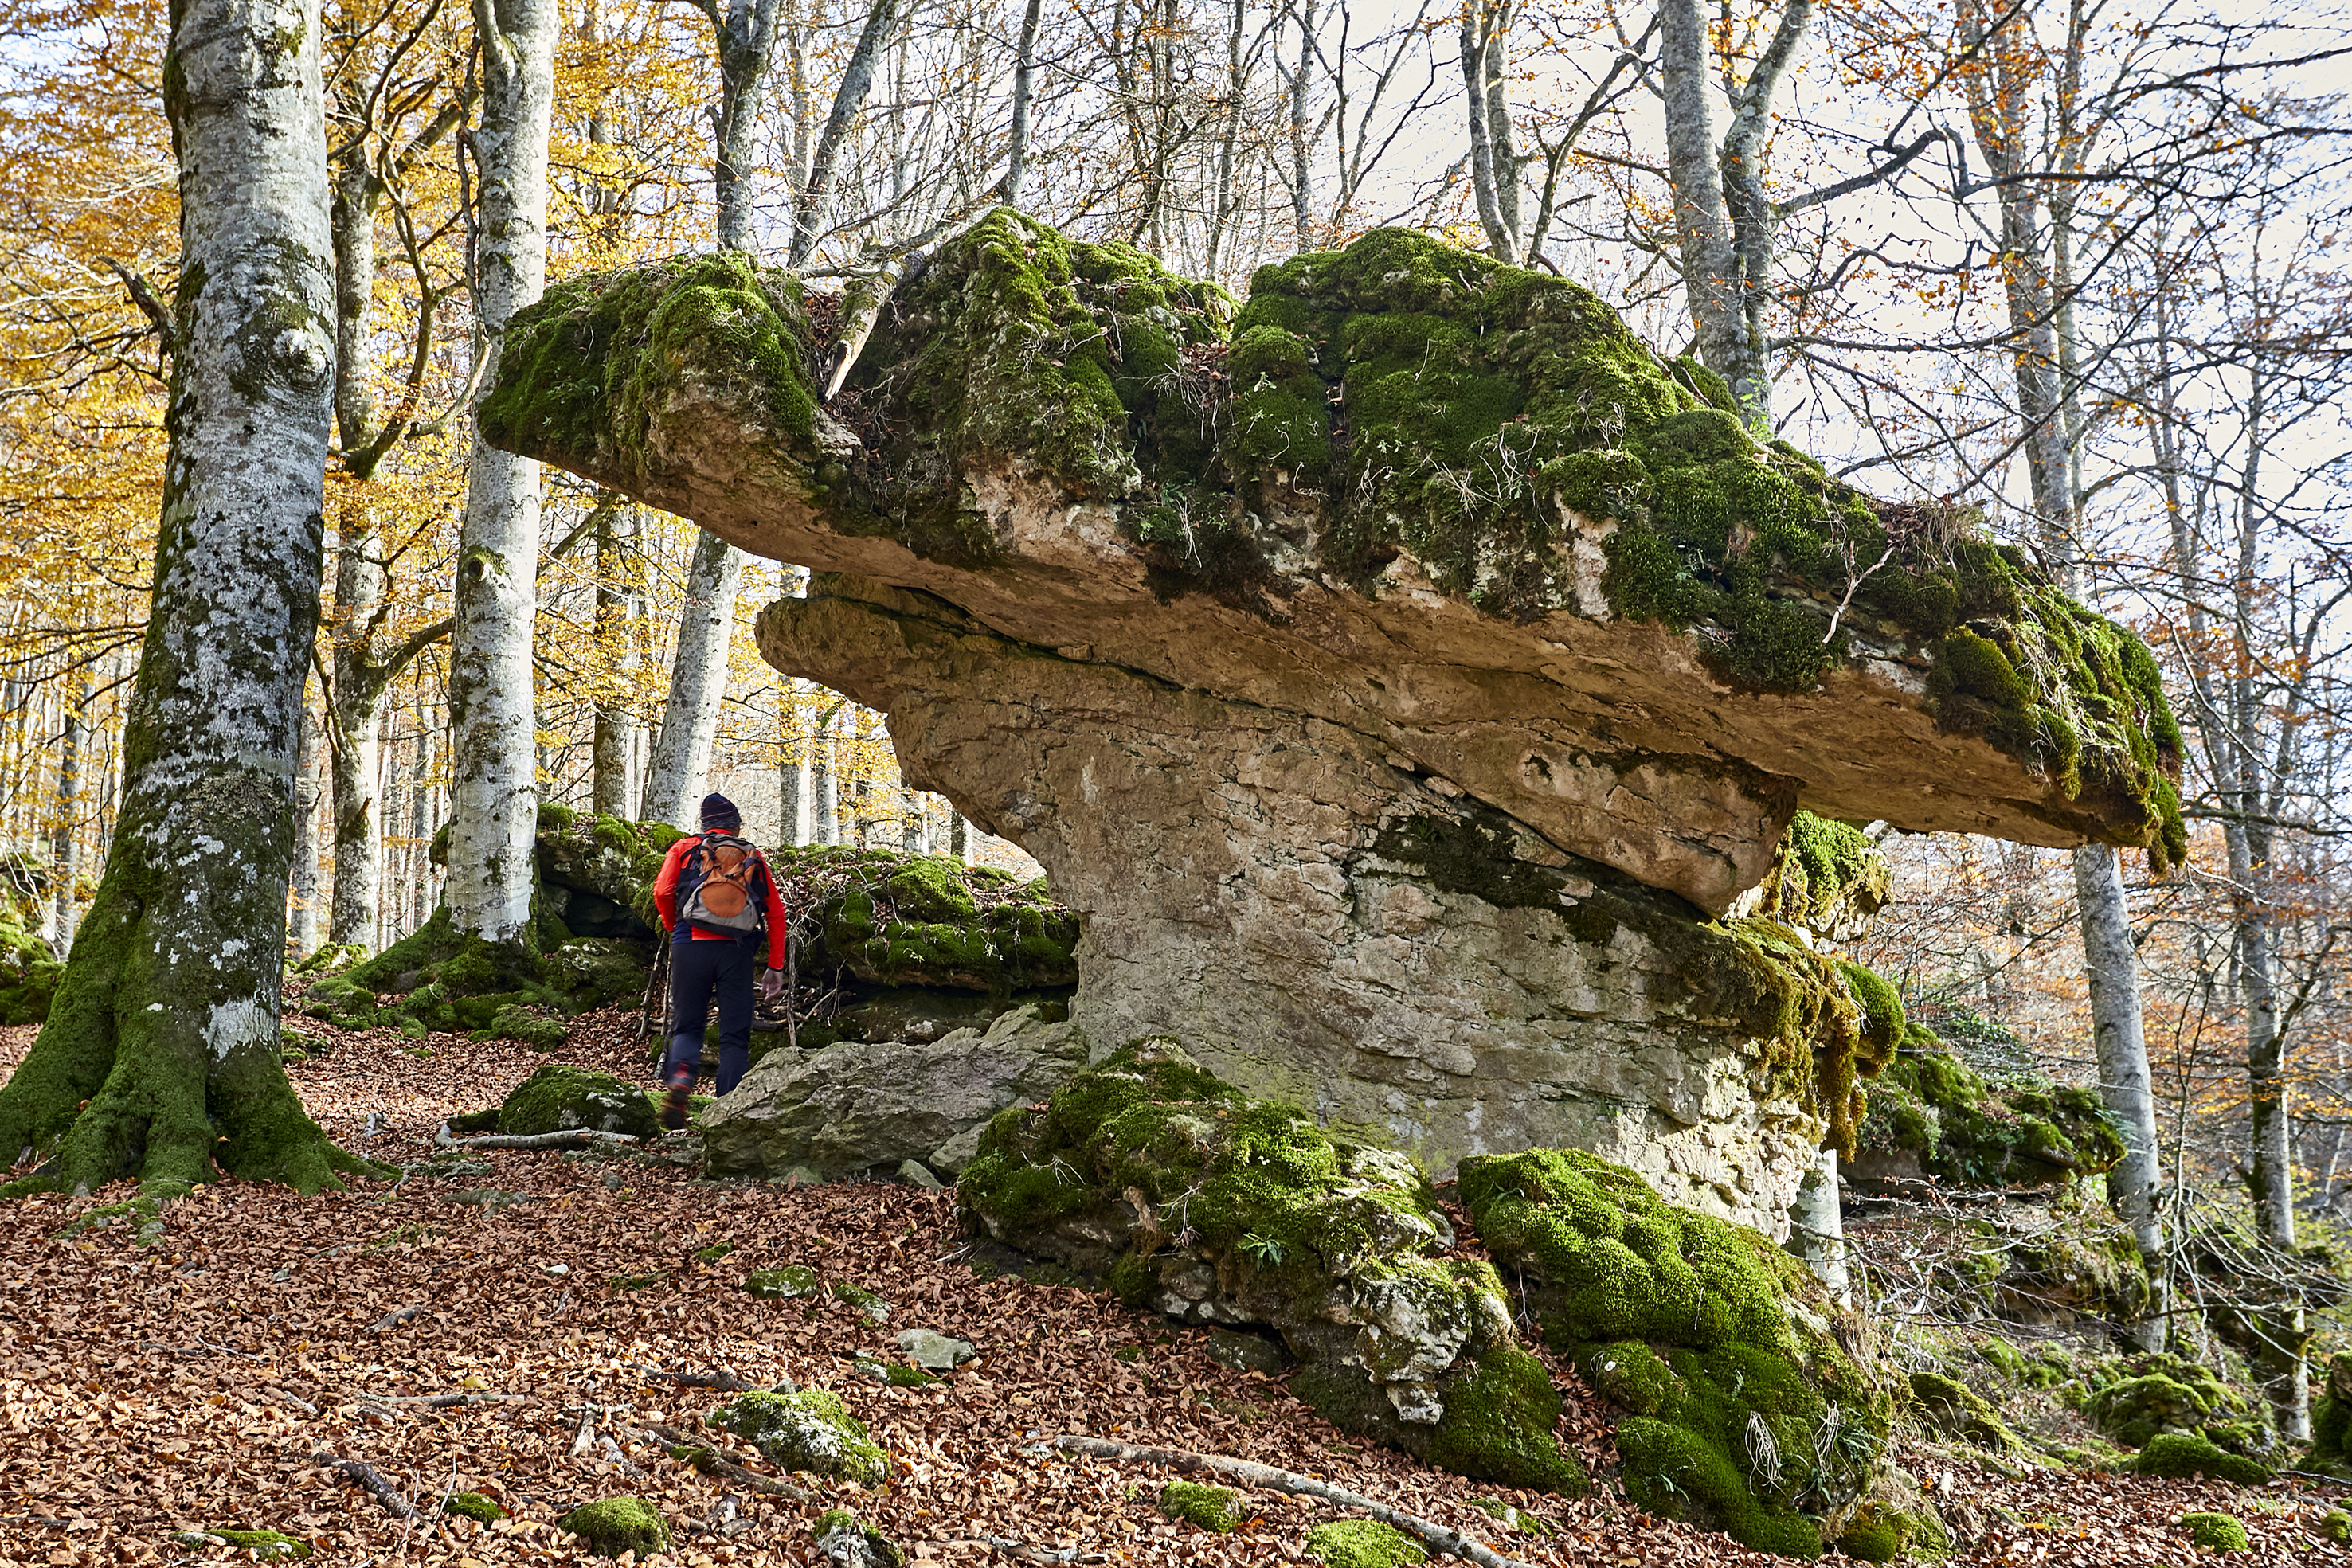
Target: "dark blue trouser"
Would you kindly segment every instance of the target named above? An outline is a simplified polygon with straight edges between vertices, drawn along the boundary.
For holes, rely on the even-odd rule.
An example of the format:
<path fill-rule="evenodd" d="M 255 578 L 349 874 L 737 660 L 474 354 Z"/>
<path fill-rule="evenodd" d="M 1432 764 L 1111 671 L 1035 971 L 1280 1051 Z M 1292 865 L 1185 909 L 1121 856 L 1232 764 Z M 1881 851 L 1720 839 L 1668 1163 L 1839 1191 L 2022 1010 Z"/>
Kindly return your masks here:
<path fill-rule="evenodd" d="M 719 1046 L 717 1092 L 722 1096 L 730 1092 L 747 1070 L 756 976 L 755 941 L 697 939 L 677 939 L 672 946 L 670 1045 L 662 1068 L 665 1082 L 681 1070 L 691 1073 L 699 1061 L 709 1007 L 715 993 L 719 1019 Z"/>

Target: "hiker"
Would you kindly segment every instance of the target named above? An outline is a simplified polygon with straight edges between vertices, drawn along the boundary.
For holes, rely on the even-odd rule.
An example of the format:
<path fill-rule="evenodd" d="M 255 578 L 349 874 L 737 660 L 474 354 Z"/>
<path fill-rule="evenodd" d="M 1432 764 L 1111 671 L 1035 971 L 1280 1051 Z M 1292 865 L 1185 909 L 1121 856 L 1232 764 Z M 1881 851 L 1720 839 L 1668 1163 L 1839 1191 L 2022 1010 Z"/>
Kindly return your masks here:
<path fill-rule="evenodd" d="M 673 843 L 653 887 L 656 910 L 672 936 L 670 1031 L 662 1073 L 669 1088 L 661 1117 L 673 1132 L 684 1126 L 711 1000 L 716 995 L 720 1030 L 717 1092 L 729 1093 L 747 1070 L 753 1005 L 755 963 L 764 928 L 768 962 L 758 982 L 760 995 L 772 1002 L 783 992 L 788 926 L 779 888 L 760 851 L 740 836 L 740 813 L 728 797 L 712 792 L 700 804 L 701 832 Z"/>

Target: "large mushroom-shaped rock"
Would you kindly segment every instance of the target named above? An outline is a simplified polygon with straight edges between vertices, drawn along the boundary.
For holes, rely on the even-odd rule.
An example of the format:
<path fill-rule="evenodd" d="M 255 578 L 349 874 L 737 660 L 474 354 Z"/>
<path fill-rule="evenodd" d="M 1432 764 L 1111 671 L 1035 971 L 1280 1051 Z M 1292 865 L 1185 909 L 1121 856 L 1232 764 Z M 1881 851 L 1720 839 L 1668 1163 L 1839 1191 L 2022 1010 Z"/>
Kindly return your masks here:
<path fill-rule="evenodd" d="M 1874 503 L 1786 445 L 1753 439 L 1706 371 L 1654 356 L 1589 291 L 1396 230 L 1261 270 L 1244 307 L 1121 246 L 1083 244 L 1001 210 L 914 266 L 864 335 L 820 343 L 793 277 L 727 254 L 573 279 L 514 321 L 481 419 L 487 437 L 688 517 L 749 550 L 820 569 L 808 595 L 769 607 L 759 637 L 770 662 L 887 710 L 904 775 L 1035 854 L 1083 925 L 1073 1019 L 1097 1041 L 1171 1030 L 1222 1072 L 1448 1164 L 1465 1153 L 1566 1143 L 1638 1166 L 1672 1197 L 1774 1227 L 1813 1148 L 1849 1119 L 1854 1003 L 1757 981 L 1742 953 L 1783 941 L 1785 925 L 1712 925 L 1766 874 L 1795 811 L 2066 845 L 2095 839 L 2177 855 L 2182 832 L 2167 769 L 2179 743 L 2145 646 L 2066 598 L 2029 559 L 1944 508 Z M 823 401 L 818 367 L 851 357 L 843 392 Z"/>

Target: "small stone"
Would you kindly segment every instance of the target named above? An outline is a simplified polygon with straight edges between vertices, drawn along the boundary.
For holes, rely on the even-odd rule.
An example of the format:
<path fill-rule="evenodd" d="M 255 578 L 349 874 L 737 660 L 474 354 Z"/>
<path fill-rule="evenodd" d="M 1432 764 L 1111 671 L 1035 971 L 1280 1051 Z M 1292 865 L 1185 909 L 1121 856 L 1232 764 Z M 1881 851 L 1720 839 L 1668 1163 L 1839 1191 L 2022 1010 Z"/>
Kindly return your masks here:
<path fill-rule="evenodd" d="M 835 1280 L 829 1286 L 831 1295 L 836 1301 L 866 1317 L 872 1322 L 878 1324 L 887 1322 L 891 1310 L 887 1301 L 873 1291 L 851 1282 Z"/>
<path fill-rule="evenodd" d="M 900 1548 L 887 1537 L 865 1526 L 856 1514 L 837 1508 L 823 1513 L 815 1522 L 813 1532 L 820 1553 L 834 1568 L 903 1568 L 907 1559 Z"/>
<path fill-rule="evenodd" d="M 890 1478 L 891 1458 L 849 1413 L 838 1395 L 813 1388 L 793 1394 L 750 1393 L 709 1412 L 708 1422 L 753 1445 L 769 1461 L 788 1471 L 803 1470 L 824 1477 L 877 1486 Z"/>
<path fill-rule="evenodd" d="M 1260 1335 L 1223 1329 L 1212 1330 L 1208 1349 L 1211 1359 L 1229 1367 L 1271 1375 L 1282 1370 L 1289 1359 L 1280 1346 Z"/>
<path fill-rule="evenodd" d="M 910 1158 L 901 1163 L 898 1172 L 898 1179 L 906 1184 L 927 1190 L 941 1190 L 943 1183 L 920 1161 Z"/>
<path fill-rule="evenodd" d="M 487 1524 L 505 1516 L 506 1511 L 493 1500 L 478 1492 L 467 1491 L 450 1495 L 446 1503 L 446 1511 Z"/>
<path fill-rule="evenodd" d="M 818 1272 L 812 1267 L 802 1265 L 787 1265 L 777 1268 L 752 1271 L 746 1277 L 744 1290 L 755 1298 L 764 1300 L 788 1300 L 809 1294 L 816 1290 L 820 1281 Z"/>
<path fill-rule="evenodd" d="M 932 1373 L 945 1373 L 975 1357 L 977 1352 L 971 1343 L 947 1336 L 928 1329 L 909 1329 L 899 1333 L 896 1341 L 898 1348 L 920 1366 Z"/>
<path fill-rule="evenodd" d="M 1232 1531 L 1250 1517 L 1238 1493 L 1232 1489 L 1172 1480 L 1164 1486 L 1158 1500 L 1160 1510 L 1170 1519 L 1188 1522 L 1220 1534 Z"/>
<path fill-rule="evenodd" d="M 2232 1514 L 2216 1511 L 2195 1511 L 2184 1514 L 2179 1522 L 2194 1545 L 2206 1550 L 2223 1552 L 2242 1552 L 2250 1550 L 2250 1542 L 2244 1524 Z"/>
<path fill-rule="evenodd" d="M 824 1178 L 821 1173 L 805 1165 L 795 1165 L 786 1171 L 780 1179 L 788 1187 L 814 1186 L 824 1185 Z"/>
<path fill-rule="evenodd" d="M 628 1552 L 638 1562 L 669 1546 L 670 1533 L 666 1520 L 651 1504 L 637 1497 L 616 1497 L 582 1505 L 554 1522 L 557 1530 L 582 1538 L 596 1555 L 616 1559 Z"/>
<path fill-rule="evenodd" d="M 617 1191 L 624 1186 L 625 1178 L 623 1173 L 618 1171 L 606 1171 L 602 1177 L 603 1184 L 607 1190 Z"/>

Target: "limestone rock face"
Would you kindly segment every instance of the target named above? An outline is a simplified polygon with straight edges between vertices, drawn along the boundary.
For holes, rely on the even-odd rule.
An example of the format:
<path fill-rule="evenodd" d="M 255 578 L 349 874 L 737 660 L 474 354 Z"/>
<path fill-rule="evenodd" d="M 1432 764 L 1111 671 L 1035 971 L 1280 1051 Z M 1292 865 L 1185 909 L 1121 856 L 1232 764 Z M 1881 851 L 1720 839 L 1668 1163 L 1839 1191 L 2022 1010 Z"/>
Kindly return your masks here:
<path fill-rule="evenodd" d="M 1010 1104 L 1044 1096 L 1086 1062 L 1084 1037 L 1068 1022 L 1041 1023 L 1034 1008 L 1021 1007 L 998 1018 L 986 1031 L 958 1030 L 935 1041 L 841 1042 L 813 1051 L 772 1049 L 731 1092 L 702 1113 L 707 1172 L 713 1176 L 778 1176 L 800 1166 L 835 1176 L 896 1166 L 911 1157 L 952 1168 L 962 1164 L 950 1146 Z"/>
<path fill-rule="evenodd" d="M 1705 371 L 1660 360 L 1590 293 L 1398 230 L 1262 270 L 1244 308 L 1123 246 L 1084 245 L 1000 211 L 911 268 L 828 403 L 798 279 L 733 256 L 687 259 L 572 281 L 516 319 L 481 416 L 486 437 L 685 515 L 747 549 L 826 573 L 761 618 L 765 656 L 886 711 L 906 777 L 1034 854 L 1082 925 L 1074 1019 L 1098 1041 L 1169 1029 L 1222 1072 L 1412 1146 L 1440 1167 L 1465 1153 L 1564 1142 L 1633 1163 L 1670 1197 L 1773 1228 L 1823 1131 L 1844 1142 L 1855 1056 L 1853 998 L 1729 975 L 1727 941 L 1791 977 L 1812 968 L 1810 943 L 1779 921 L 1708 925 L 1767 875 L 1795 811 L 2069 846 L 2094 838 L 2176 857 L 2184 839 L 2170 780 L 2180 742 L 2145 646 L 2063 595 L 2026 557 L 1943 510 L 1873 502 L 1783 444 L 1755 441 Z"/>

